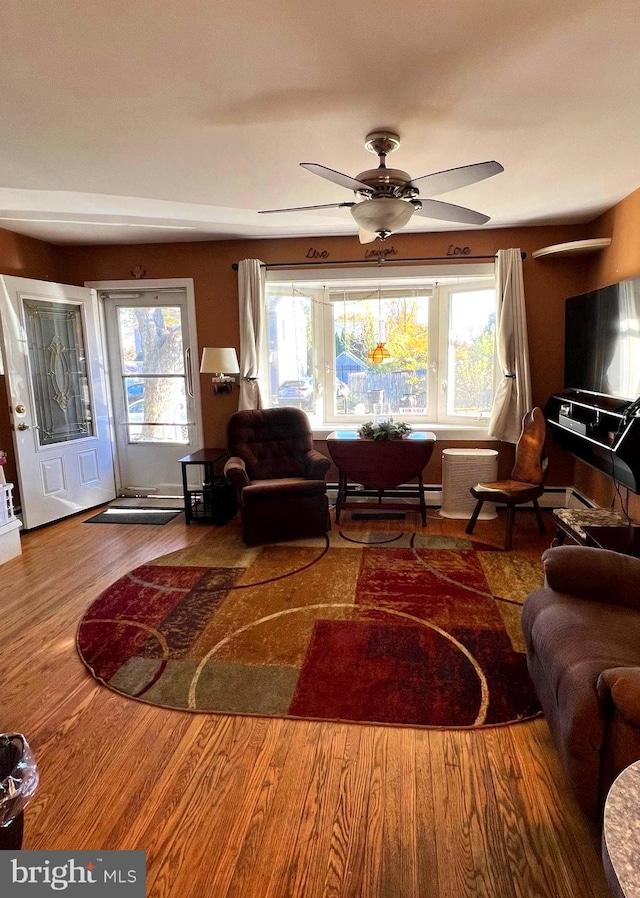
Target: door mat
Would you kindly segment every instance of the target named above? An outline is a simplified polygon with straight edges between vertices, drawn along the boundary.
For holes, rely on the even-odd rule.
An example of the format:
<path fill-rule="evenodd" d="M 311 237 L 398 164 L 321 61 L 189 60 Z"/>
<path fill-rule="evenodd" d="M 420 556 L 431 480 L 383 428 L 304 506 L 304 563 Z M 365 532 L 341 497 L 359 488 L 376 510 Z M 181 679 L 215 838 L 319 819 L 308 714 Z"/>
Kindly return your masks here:
<path fill-rule="evenodd" d="M 181 510 L 162 508 L 129 508 L 111 507 L 88 519 L 84 523 L 138 524 L 155 525 L 164 525 L 183 512 Z"/>
<path fill-rule="evenodd" d="M 164 510 L 177 509 L 184 510 L 184 498 L 182 495 L 173 497 L 171 496 L 160 496 L 150 495 L 143 497 L 132 497 L 120 496 L 110 503 L 108 507 L 148 509 L 156 508 Z"/>

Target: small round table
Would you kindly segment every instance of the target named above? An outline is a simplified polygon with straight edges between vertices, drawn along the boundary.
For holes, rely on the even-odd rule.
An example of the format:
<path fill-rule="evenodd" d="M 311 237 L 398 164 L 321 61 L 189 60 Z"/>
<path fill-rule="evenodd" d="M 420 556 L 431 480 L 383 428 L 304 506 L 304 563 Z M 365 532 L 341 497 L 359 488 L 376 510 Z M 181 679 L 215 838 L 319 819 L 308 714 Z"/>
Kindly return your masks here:
<path fill-rule="evenodd" d="M 327 449 L 339 472 L 339 484 L 336 505 L 336 523 L 343 508 L 362 508 L 363 503 L 347 503 L 348 494 L 356 492 L 353 486 L 349 486 L 349 481 L 377 493 L 377 506 L 381 506 L 383 493 L 413 480 L 417 480 L 416 490 L 423 525 L 426 525 L 426 506 L 422 473 L 432 454 L 436 438 L 433 432 L 416 432 L 403 439 L 383 440 L 360 438 L 356 431 L 334 431 L 327 436 Z M 407 510 L 406 504 L 386 502 L 384 507 Z"/>
<path fill-rule="evenodd" d="M 616 898 L 640 898 L 640 760 L 623 770 L 613 783 L 605 802 L 602 841 L 602 856 L 607 880 Z"/>

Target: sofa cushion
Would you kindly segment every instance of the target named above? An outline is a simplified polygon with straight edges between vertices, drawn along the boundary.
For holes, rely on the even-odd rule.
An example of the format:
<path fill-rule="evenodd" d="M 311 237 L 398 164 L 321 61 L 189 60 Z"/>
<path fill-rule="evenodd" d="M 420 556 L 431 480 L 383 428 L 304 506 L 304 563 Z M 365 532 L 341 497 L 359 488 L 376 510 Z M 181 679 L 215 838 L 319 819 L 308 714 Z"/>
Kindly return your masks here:
<path fill-rule="evenodd" d="M 615 707 L 628 723 L 640 729 L 640 666 L 632 667 L 614 667 L 602 672 L 598 682 L 598 694 L 603 704 L 612 702 Z"/>
<path fill-rule="evenodd" d="M 248 505 L 263 502 L 269 502 L 302 499 L 325 494 L 327 483 L 323 480 L 310 480 L 294 477 L 265 480 L 256 480 L 244 488 L 242 494 L 243 505 Z"/>
<path fill-rule="evenodd" d="M 544 587 L 532 593 L 525 602 L 522 617 L 527 646 L 539 659 L 545 671 L 550 687 L 564 711 L 567 728 L 570 729 L 583 702 L 597 702 L 597 681 L 602 672 L 611 668 L 636 666 L 640 655 L 640 615 L 632 609 L 579 599 Z"/>
<path fill-rule="evenodd" d="M 229 421 L 227 437 L 230 454 L 241 457 L 245 462 L 249 480 L 308 476 L 309 459 L 308 454 L 313 451 L 313 439 L 306 414 L 298 408 L 286 407 L 261 410 L 249 410 L 235 413 Z"/>
<path fill-rule="evenodd" d="M 599 548 L 575 546 L 558 546 L 545 550 L 542 559 L 545 576 L 545 585 L 560 594 L 570 595 L 579 600 L 583 599 L 606 604 L 610 607 L 617 605 L 640 610 L 640 558 L 630 556 Z"/>
<path fill-rule="evenodd" d="M 522 626 L 526 641 L 529 670 L 571 785 L 583 809 L 592 818 L 597 817 L 598 809 L 601 755 L 607 734 L 608 709 L 604 707 L 598 693 L 598 680 L 603 672 L 616 667 L 633 667 L 637 665 L 640 652 L 640 615 L 633 609 L 579 598 L 543 587 L 530 594 L 524 604 L 522 615 Z"/>

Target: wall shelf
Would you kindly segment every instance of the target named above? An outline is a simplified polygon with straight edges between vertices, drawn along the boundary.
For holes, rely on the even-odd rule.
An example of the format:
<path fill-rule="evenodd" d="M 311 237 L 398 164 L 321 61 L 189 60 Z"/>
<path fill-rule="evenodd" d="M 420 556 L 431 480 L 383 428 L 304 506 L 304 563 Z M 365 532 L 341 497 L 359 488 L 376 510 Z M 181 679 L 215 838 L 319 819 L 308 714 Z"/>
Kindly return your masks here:
<path fill-rule="evenodd" d="M 566 255 L 574 255 L 590 253 L 598 251 L 610 245 L 611 243 L 611 238 L 593 238 L 563 243 L 541 248 L 532 253 L 532 257 L 535 259 L 551 256 Z"/>

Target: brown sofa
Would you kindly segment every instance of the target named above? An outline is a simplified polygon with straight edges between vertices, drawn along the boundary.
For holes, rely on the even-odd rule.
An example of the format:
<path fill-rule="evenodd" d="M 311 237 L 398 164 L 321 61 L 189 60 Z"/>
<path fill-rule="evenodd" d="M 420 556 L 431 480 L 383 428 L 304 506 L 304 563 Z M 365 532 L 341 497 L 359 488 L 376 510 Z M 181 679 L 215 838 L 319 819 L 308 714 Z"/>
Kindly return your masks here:
<path fill-rule="evenodd" d="M 526 642 L 529 671 L 571 786 L 583 811 L 597 827 L 601 826 L 604 799 L 614 779 L 627 765 L 640 758 L 640 559 L 605 550 L 580 546 L 560 546 L 546 550 L 542 556 L 546 585 L 527 596 L 522 613 L 522 626 Z"/>
<path fill-rule="evenodd" d="M 285 407 L 260 410 L 237 411 L 230 419 L 227 430 L 228 450 L 231 456 L 224 468 L 225 476 L 235 484 L 240 494 L 243 539 L 249 545 L 278 540 L 304 538 L 323 534 L 331 528 L 326 490 L 325 476 L 330 466 L 330 460 L 314 449 L 312 434 L 306 414 L 298 408 Z"/>

